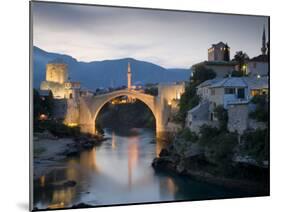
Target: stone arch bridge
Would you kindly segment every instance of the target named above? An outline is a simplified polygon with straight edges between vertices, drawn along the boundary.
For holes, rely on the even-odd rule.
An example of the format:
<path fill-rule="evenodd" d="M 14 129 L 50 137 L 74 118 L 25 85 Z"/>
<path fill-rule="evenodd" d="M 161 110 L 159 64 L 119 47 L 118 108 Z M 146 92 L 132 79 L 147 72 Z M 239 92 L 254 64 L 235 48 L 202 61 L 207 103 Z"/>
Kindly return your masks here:
<path fill-rule="evenodd" d="M 118 97 L 125 96 L 137 99 L 143 102 L 151 111 L 155 118 L 156 122 L 156 133 L 158 134 L 163 133 L 169 131 L 168 127 L 169 117 L 173 109 L 177 109 L 177 102 L 184 91 L 184 84 L 173 84 L 169 85 L 158 85 L 158 96 L 154 96 L 130 89 L 119 90 L 99 95 L 93 96 L 80 96 L 78 99 L 78 104 L 75 104 L 76 111 L 68 107 L 67 113 L 67 117 L 75 116 L 74 113 L 75 113 L 77 117 L 75 121 L 80 127 L 82 132 L 94 134 L 96 133 L 96 119 L 100 111 L 105 104 Z M 66 118 L 66 123 L 74 122 L 72 117 L 72 119 Z"/>

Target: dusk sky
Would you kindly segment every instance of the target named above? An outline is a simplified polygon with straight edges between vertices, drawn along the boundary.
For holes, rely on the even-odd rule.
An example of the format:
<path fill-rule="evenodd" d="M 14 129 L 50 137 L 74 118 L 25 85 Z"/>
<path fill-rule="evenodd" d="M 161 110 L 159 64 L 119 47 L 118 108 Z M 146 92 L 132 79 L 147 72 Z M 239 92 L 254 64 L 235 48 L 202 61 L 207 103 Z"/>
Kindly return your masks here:
<path fill-rule="evenodd" d="M 79 61 L 96 61 L 110 59 L 116 59 L 129 57 L 154 63 L 167 68 L 187 68 L 196 63 L 207 59 L 207 50 L 211 45 L 220 41 L 227 42 L 231 49 L 231 59 L 236 51 L 243 50 L 251 57 L 259 55 L 261 47 L 263 26 L 268 27 L 268 17 L 247 16 L 215 14 L 199 13 L 135 9 L 91 6 L 48 3 L 33 2 L 33 19 L 34 45 L 47 51 L 71 55 Z"/>

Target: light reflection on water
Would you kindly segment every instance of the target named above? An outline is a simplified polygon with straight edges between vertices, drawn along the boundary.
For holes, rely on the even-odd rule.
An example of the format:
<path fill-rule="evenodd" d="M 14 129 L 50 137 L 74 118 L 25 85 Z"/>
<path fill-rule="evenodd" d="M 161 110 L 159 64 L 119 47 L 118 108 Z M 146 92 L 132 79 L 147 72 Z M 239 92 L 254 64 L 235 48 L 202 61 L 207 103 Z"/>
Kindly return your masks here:
<path fill-rule="evenodd" d="M 41 176 L 39 186 L 35 187 L 35 207 L 39 208 L 59 208 L 68 207 L 81 202 L 92 205 L 100 205 L 145 202 L 181 200 L 198 199 L 214 197 L 220 197 L 227 194 L 223 189 L 190 180 L 183 177 L 170 176 L 162 174 L 156 174 L 151 166 L 151 162 L 160 151 L 163 146 L 161 141 L 155 142 L 155 134 L 152 130 L 144 129 L 133 129 L 133 133 L 119 135 L 116 131 L 106 130 L 105 137 L 112 137 L 101 145 L 91 150 L 82 152 L 79 157 L 67 159 L 62 167 L 55 167 L 49 176 Z M 68 188 L 58 188 L 54 189 L 46 187 L 47 184 L 65 182 L 71 180 L 78 182 L 76 186 Z"/>

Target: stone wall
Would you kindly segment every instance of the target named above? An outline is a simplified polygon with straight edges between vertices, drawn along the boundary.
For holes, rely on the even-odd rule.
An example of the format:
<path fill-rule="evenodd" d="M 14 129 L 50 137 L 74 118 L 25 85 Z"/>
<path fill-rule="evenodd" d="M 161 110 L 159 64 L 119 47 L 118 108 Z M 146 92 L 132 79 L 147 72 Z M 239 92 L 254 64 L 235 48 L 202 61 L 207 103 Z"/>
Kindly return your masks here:
<path fill-rule="evenodd" d="M 200 127 L 205 124 L 214 127 L 218 127 L 218 121 L 211 121 L 209 117 L 210 117 L 210 108 L 211 106 L 209 102 L 201 102 L 201 103 L 189 111 L 188 112 L 187 114 L 185 126 L 189 128 L 190 130 L 194 132 L 199 133 Z"/>
<path fill-rule="evenodd" d="M 68 79 L 68 75 L 67 66 L 66 64 L 54 63 L 50 63 L 46 65 L 46 81 L 51 82 L 53 82 L 61 84 L 65 83 Z"/>
<path fill-rule="evenodd" d="M 216 75 L 216 77 L 218 77 L 222 78 L 226 76 L 227 75 L 231 74 L 232 72 L 235 68 L 234 67 L 236 66 L 232 65 L 234 66 L 230 65 L 205 65 L 206 67 L 211 69 L 215 71 Z"/>
<path fill-rule="evenodd" d="M 60 119 L 64 120 L 66 115 L 67 107 L 67 100 L 65 99 L 55 99 L 54 102 L 54 110 L 53 112 L 54 118 L 59 119 Z"/>
<path fill-rule="evenodd" d="M 158 96 L 161 98 L 165 99 L 168 103 L 168 104 L 172 104 L 172 101 L 175 100 L 179 100 L 182 94 L 185 90 L 185 84 L 183 83 L 179 83 L 181 84 L 159 84 L 158 87 Z"/>
<path fill-rule="evenodd" d="M 218 87 L 220 88 L 211 88 L 211 92 L 210 90 L 211 93 L 209 97 L 209 101 L 215 103 L 217 107 L 219 105 L 224 105 L 224 88 Z"/>
<path fill-rule="evenodd" d="M 249 120 L 248 116 L 249 110 L 248 104 L 236 104 L 234 105 L 230 105 L 228 109 L 228 129 L 230 132 L 234 132 L 236 131 L 241 135 L 247 128 L 248 130 L 248 124 Z"/>
<path fill-rule="evenodd" d="M 40 90 L 48 90 L 52 91 L 53 95 L 54 98 L 57 99 L 61 99 L 65 97 L 65 90 L 64 85 L 56 82 L 43 81 L 40 86 Z"/>
<path fill-rule="evenodd" d="M 67 111 L 66 116 L 64 122 L 66 124 L 79 124 L 80 120 L 79 122 L 79 105 L 77 101 L 75 100 L 77 99 L 67 99 Z"/>

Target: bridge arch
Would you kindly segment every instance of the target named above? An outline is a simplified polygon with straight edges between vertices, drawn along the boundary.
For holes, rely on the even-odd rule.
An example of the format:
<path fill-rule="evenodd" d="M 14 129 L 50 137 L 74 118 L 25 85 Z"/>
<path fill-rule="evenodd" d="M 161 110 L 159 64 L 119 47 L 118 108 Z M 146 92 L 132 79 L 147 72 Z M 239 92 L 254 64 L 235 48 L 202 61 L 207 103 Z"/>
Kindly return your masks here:
<path fill-rule="evenodd" d="M 121 90 L 101 95 L 94 96 L 92 99 L 92 103 L 90 105 L 89 111 L 91 114 L 91 123 L 90 130 L 91 128 L 91 133 L 96 133 L 96 120 L 98 115 L 101 110 L 105 105 L 105 104 L 114 99 L 121 96 L 125 96 L 138 99 L 142 102 L 150 109 L 152 113 L 155 118 L 156 124 L 156 132 L 158 132 L 162 131 L 163 127 L 162 118 L 161 113 L 160 115 L 161 110 L 159 110 L 158 101 L 157 97 L 136 91 L 125 89 L 126 90 Z"/>

